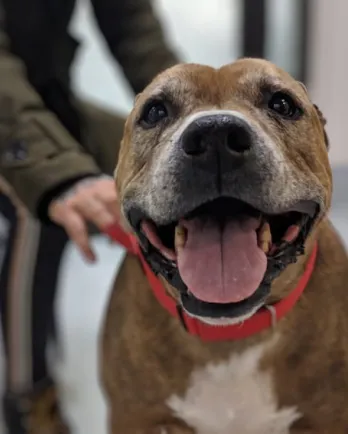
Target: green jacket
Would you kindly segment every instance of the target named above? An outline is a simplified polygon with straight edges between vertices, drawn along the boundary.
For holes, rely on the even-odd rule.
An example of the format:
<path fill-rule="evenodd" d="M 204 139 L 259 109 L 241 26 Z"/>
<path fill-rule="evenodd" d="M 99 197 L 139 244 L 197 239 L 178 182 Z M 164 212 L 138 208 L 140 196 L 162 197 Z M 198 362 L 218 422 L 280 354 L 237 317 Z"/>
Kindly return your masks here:
<path fill-rule="evenodd" d="M 20 199 L 32 213 L 36 214 L 41 200 L 50 192 L 86 176 L 98 175 L 101 169 L 79 141 L 79 132 L 73 121 L 77 115 L 71 94 L 69 72 L 78 43 L 68 33 L 67 29 L 75 4 L 75 0 L 0 0 L 0 141 L 1 175 L 11 186 Z M 176 63 L 177 59 L 165 42 L 160 25 L 152 9 L 150 0 L 91 0 L 96 20 L 113 56 L 123 69 L 124 73 L 135 93 L 140 92 L 158 72 Z"/>

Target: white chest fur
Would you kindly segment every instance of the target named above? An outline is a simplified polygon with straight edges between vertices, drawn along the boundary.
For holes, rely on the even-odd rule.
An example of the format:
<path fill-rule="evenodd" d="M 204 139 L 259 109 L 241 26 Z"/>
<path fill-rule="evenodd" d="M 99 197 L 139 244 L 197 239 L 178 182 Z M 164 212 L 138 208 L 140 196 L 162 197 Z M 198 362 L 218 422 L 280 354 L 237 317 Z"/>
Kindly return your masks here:
<path fill-rule="evenodd" d="M 270 343 L 255 346 L 239 354 L 234 354 L 227 362 L 216 364 L 210 364 L 194 372 L 191 377 L 189 387 L 185 395 L 181 397 L 174 395 L 169 398 L 167 404 L 178 418 L 185 421 L 190 427 L 194 428 L 197 434 L 288 434 L 292 423 L 300 416 L 294 407 L 279 409 L 273 385 L 272 373 L 260 369 L 260 361 L 265 352 L 269 347 Z"/>

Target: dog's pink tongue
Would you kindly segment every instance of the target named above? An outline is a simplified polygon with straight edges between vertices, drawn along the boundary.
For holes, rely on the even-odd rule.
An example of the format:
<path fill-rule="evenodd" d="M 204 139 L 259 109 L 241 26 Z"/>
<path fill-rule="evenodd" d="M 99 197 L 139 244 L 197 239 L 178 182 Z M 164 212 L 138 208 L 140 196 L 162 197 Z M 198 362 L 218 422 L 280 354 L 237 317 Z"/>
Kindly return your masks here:
<path fill-rule="evenodd" d="M 192 294 L 202 301 L 214 303 L 229 303 L 241 301 L 251 296 L 258 288 L 265 274 L 267 263 L 266 254 L 258 247 L 256 230 L 259 224 L 255 219 L 247 218 L 241 221 L 228 222 L 223 228 L 217 223 L 209 220 L 205 221 L 198 218 L 188 221 L 184 221 L 180 223 L 187 229 L 187 238 L 185 246 L 177 250 L 177 262 L 181 277 Z"/>

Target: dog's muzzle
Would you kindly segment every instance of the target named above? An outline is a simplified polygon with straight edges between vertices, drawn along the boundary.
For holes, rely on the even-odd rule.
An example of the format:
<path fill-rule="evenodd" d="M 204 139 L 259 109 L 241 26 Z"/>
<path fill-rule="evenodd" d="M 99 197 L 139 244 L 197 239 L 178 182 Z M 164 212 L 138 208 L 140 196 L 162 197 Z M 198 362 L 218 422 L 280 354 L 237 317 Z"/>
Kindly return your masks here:
<path fill-rule="evenodd" d="M 240 114 L 232 112 L 216 111 L 217 112 L 193 115 L 174 135 L 172 142 L 178 163 L 176 177 L 181 183 L 175 196 L 183 198 L 171 207 L 169 221 L 159 224 L 154 221 L 144 226 L 143 222 L 149 222 L 149 217 L 137 208 L 131 209 L 128 214 L 129 221 L 137 233 L 143 254 L 154 273 L 162 276 L 178 291 L 182 306 L 190 313 L 197 316 L 215 318 L 227 317 L 232 318 L 239 317 L 263 304 L 269 295 L 272 282 L 289 264 L 297 261 L 298 256 L 304 254 L 304 244 L 315 219 L 317 210 L 315 203 L 310 213 L 304 213 L 298 210 L 288 209 L 278 215 L 273 212 L 269 213 L 257 205 L 262 202 L 259 192 L 263 174 L 267 173 L 267 150 L 252 124 Z M 238 263 L 228 247 L 230 242 L 241 238 L 237 232 L 241 221 L 255 225 L 254 231 L 241 247 L 244 255 L 250 254 L 247 259 L 253 259 L 255 263 L 245 264 L 251 269 L 241 277 L 245 296 L 239 301 L 229 302 L 234 298 L 231 290 L 222 302 L 211 301 L 213 289 L 209 292 L 210 301 L 197 297 L 197 293 L 207 295 L 207 289 L 188 288 L 180 271 L 179 256 L 173 241 L 178 226 L 191 232 L 191 239 L 201 239 L 204 235 L 193 222 L 205 221 L 209 219 L 209 236 L 205 233 L 206 239 L 218 239 L 219 227 L 224 238 L 223 243 L 229 262 L 218 264 L 213 270 L 222 269 Z M 265 224 L 273 230 L 273 248 L 256 254 L 257 244 L 254 237 L 260 237 L 260 231 Z M 289 228 L 296 226 L 297 233 L 289 242 L 284 235 Z M 198 264 L 196 252 L 190 263 Z M 206 284 L 196 272 L 195 280 Z M 233 282 L 233 275 L 226 276 L 226 282 Z M 223 299 L 221 287 L 215 290 Z M 260 163 L 261 151 L 264 158 Z M 205 256 L 204 263 L 209 262 Z"/>

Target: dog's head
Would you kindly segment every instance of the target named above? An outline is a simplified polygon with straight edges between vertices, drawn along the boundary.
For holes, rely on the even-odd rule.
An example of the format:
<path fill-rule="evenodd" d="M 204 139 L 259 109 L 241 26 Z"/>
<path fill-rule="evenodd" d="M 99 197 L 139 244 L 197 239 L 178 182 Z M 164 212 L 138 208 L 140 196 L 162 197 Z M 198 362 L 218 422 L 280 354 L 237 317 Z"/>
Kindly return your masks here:
<path fill-rule="evenodd" d="M 250 316 L 264 303 L 271 291 L 273 280 L 304 251 L 308 236 L 328 210 L 331 196 L 331 173 L 327 153 L 327 141 L 321 113 L 310 100 L 303 85 L 269 62 L 255 59 L 243 59 L 219 69 L 193 64 L 178 65 L 162 73 L 137 97 L 135 106 L 127 121 L 116 174 L 118 192 L 124 216 L 137 235 L 151 266 L 170 283 L 170 291 L 190 314 L 209 320 L 213 318 L 228 318 L 233 321 Z"/>

